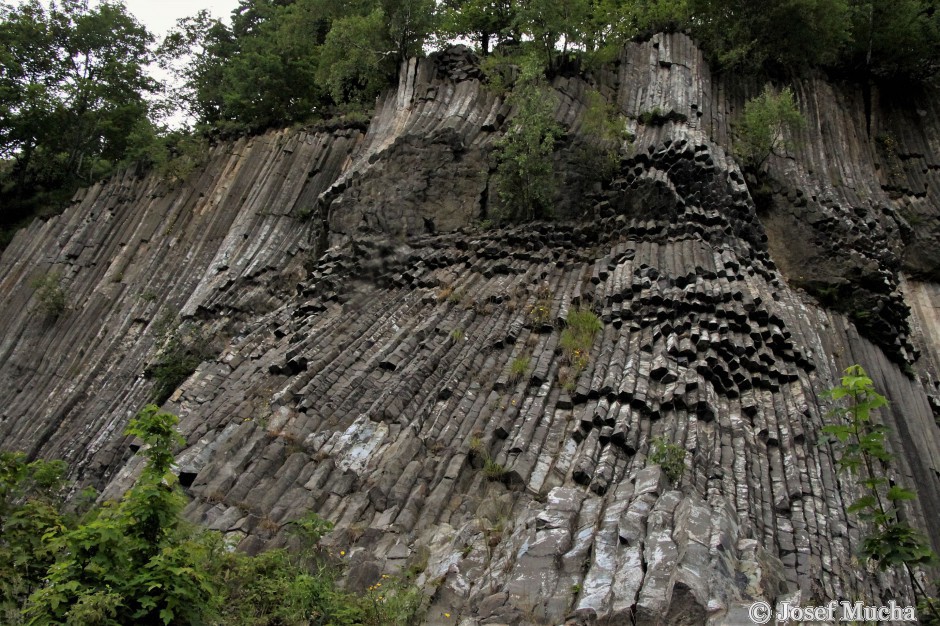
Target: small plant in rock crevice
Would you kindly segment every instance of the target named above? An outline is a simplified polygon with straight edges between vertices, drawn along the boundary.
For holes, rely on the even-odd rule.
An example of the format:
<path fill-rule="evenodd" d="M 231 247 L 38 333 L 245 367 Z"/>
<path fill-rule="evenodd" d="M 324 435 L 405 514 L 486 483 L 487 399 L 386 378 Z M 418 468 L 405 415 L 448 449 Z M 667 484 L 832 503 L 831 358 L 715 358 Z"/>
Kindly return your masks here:
<path fill-rule="evenodd" d="M 686 451 L 682 446 L 668 442 L 664 437 L 657 437 L 651 441 L 650 452 L 648 459 L 651 463 L 659 465 L 669 481 L 674 487 L 678 486 L 685 468 Z"/>
<path fill-rule="evenodd" d="M 527 320 L 536 331 L 541 327 L 550 325 L 553 295 L 547 283 L 543 283 L 535 289 L 534 293 L 535 301 L 526 309 Z"/>
<path fill-rule="evenodd" d="M 507 473 L 506 468 L 489 457 L 485 457 L 483 471 L 487 479 L 495 481 L 498 481 L 503 479 Z"/>
<path fill-rule="evenodd" d="M 531 360 L 530 356 L 518 356 L 510 363 L 509 374 L 510 382 L 515 383 L 523 379 L 529 368 Z"/>
<path fill-rule="evenodd" d="M 449 299 L 454 292 L 454 288 L 452 284 L 448 283 L 444 283 L 438 288 L 437 295 L 437 301 L 442 302 Z"/>
<path fill-rule="evenodd" d="M 562 332 L 560 343 L 565 362 L 569 366 L 563 383 L 573 383 L 587 366 L 589 362 L 590 351 L 597 333 L 603 329 L 603 325 L 599 317 L 589 309 L 576 309 L 569 312 L 566 322 L 567 326 Z"/>
<path fill-rule="evenodd" d="M 196 369 L 204 361 L 215 357 L 217 353 L 213 349 L 210 340 L 201 328 L 192 324 L 181 324 L 177 321 L 165 319 L 166 315 L 155 323 L 155 327 L 162 326 L 164 335 L 163 344 L 156 360 L 145 371 L 145 375 L 154 381 L 151 400 L 159 405 L 165 402 L 173 393 Z"/>
<path fill-rule="evenodd" d="M 30 284 L 35 290 L 35 295 L 40 312 L 48 318 L 55 319 L 65 312 L 68 302 L 67 294 L 62 284 L 62 275 L 56 271 L 51 271 L 33 280 Z"/>

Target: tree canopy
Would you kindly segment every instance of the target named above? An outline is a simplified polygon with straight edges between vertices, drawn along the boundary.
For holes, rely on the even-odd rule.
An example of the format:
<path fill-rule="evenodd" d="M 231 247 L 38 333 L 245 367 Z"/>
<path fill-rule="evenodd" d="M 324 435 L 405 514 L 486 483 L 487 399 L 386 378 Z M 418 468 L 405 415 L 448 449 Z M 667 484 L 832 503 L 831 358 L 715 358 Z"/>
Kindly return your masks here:
<path fill-rule="evenodd" d="M 940 0 L 241 0 L 228 25 L 203 11 L 185 19 L 159 43 L 118 1 L 24 0 L 15 6 L 0 4 L 0 227 L 6 227 L 44 206 L 63 202 L 75 189 L 135 160 L 158 162 L 199 145 L 160 126 L 161 115 L 171 105 L 182 109 L 195 133 L 202 135 L 251 133 L 293 123 L 367 112 L 380 92 L 395 82 L 402 59 L 457 41 L 471 43 L 481 55 L 536 59 L 546 75 L 612 59 L 623 44 L 662 31 L 685 31 L 697 40 L 718 70 L 789 76 L 820 67 L 866 84 L 883 79 L 927 80 L 940 64 Z M 173 86 L 158 85 L 144 70 L 155 59 L 177 77 Z"/>
<path fill-rule="evenodd" d="M 124 159 L 134 138 L 151 125 L 148 98 L 159 86 L 144 71 L 152 56 L 153 36 L 119 4 L 102 3 L 90 8 L 78 0 L 63 0 L 46 8 L 37 0 L 26 0 L 17 7 L 0 5 L 0 170 L 0 203 L 4 206 L 3 222 L 14 220 L 17 209 L 29 204 L 30 197 L 60 190 L 70 192 L 74 184 L 88 184 Z"/>

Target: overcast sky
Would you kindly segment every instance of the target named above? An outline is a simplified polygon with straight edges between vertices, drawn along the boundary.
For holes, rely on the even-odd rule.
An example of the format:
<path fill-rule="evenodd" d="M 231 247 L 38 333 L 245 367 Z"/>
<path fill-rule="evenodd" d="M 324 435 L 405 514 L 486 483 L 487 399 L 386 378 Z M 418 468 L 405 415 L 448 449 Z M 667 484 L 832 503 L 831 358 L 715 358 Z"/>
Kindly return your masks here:
<path fill-rule="evenodd" d="M 199 10 L 206 9 L 215 17 L 222 18 L 228 23 L 232 11 L 239 5 L 238 0 L 124 0 L 124 4 L 130 13 L 134 15 L 155 37 L 160 38 L 173 27 L 178 19 L 196 14 Z M 2 0 L 5 4 L 20 5 L 22 0 Z M 48 7 L 49 0 L 39 0 L 44 7 Z M 93 6 L 97 4 L 97 0 L 89 0 L 89 4 Z"/>
<path fill-rule="evenodd" d="M 222 18 L 228 23 L 232 11 L 239 5 L 238 0 L 124 0 L 125 5 L 130 13 L 146 26 L 158 39 L 174 26 L 178 19 L 196 14 L 199 10 L 206 9 L 215 17 Z"/>

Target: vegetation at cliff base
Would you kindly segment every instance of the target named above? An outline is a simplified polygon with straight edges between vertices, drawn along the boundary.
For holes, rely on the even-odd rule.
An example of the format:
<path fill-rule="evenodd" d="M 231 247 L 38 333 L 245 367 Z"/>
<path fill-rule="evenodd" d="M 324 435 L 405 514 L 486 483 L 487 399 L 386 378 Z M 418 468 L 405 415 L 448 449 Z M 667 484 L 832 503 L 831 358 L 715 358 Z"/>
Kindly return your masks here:
<path fill-rule="evenodd" d="M 107 502 L 84 511 L 82 506 L 66 506 L 61 496 L 66 487 L 64 462 L 29 460 L 21 453 L 0 452 L 0 622 L 7 624 L 101 626 L 190 624 L 254 626 L 296 626 L 312 624 L 404 626 L 412 622 L 423 597 L 408 581 L 387 577 L 382 593 L 351 594 L 339 587 L 340 564 L 319 546 L 319 540 L 333 526 L 311 513 L 292 521 L 293 549 L 270 550 L 253 557 L 236 551 L 220 533 L 200 529 L 181 518 L 186 499 L 173 472 L 173 449 L 183 442 L 175 427 L 179 418 L 150 404 L 131 422 L 126 434 L 140 438 L 144 467 L 135 484 L 119 502 Z"/>
<path fill-rule="evenodd" d="M 882 570 L 899 569 L 907 574 L 920 602 L 920 612 L 924 623 L 940 623 L 940 601 L 930 596 L 919 579 L 915 568 L 937 565 L 937 557 L 930 548 L 929 540 L 919 531 L 907 523 L 903 502 L 916 500 L 916 492 L 902 485 L 893 466 L 894 457 L 886 448 L 888 428 L 876 419 L 876 411 L 888 405 L 887 399 L 876 391 L 872 381 L 861 366 L 854 365 L 846 369 L 838 385 L 827 393 L 835 402 L 848 401 L 847 405 L 836 406 L 829 415 L 835 420 L 821 429 L 840 453 L 836 462 L 839 470 L 854 477 L 862 495 L 851 503 L 847 510 L 865 524 L 869 532 L 862 538 L 860 556 Z"/>

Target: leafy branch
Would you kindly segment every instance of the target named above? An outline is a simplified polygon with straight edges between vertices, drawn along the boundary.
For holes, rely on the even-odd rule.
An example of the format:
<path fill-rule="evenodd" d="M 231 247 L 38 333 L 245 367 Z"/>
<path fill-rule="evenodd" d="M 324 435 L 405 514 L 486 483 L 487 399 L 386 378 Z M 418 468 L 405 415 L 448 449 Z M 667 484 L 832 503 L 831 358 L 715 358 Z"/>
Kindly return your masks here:
<path fill-rule="evenodd" d="M 873 531 L 863 539 L 861 555 L 878 566 L 882 571 L 903 566 L 925 607 L 936 620 L 940 620 L 940 610 L 914 574 L 913 567 L 930 565 L 936 563 L 936 557 L 922 533 L 901 520 L 901 502 L 917 499 L 915 492 L 895 483 L 886 476 L 893 458 L 885 446 L 887 427 L 873 420 L 873 411 L 888 405 L 887 399 L 875 390 L 872 381 L 861 366 L 854 365 L 846 369 L 839 385 L 827 393 L 835 401 L 848 400 L 848 406 L 837 407 L 830 413 L 842 422 L 825 426 L 821 431 L 833 441 L 838 442 L 842 454 L 837 463 L 839 470 L 861 478 L 860 483 L 865 492 L 846 509 L 872 525 Z"/>

